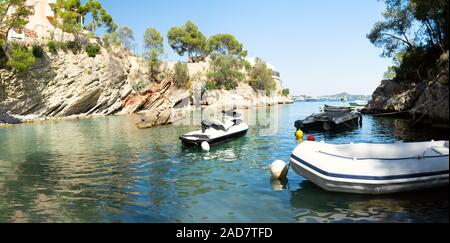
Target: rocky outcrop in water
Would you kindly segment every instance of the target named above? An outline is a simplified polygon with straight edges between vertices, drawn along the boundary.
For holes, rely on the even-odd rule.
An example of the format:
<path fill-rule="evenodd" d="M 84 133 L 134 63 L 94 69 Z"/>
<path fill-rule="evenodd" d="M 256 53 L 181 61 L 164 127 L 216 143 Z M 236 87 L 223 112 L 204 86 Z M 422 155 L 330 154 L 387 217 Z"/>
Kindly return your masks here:
<path fill-rule="evenodd" d="M 373 94 L 372 100 L 370 101 L 368 106 L 363 112 L 368 114 L 399 113 L 409 114 L 412 118 L 414 122 L 428 123 L 434 125 L 448 127 L 449 119 L 449 98 L 448 75 L 448 53 L 445 61 L 445 57 L 441 57 L 443 64 L 439 69 L 437 77 L 434 81 L 424 81 L 419 83 L 403 82 L 388 80 L 382 81 L 380 85 Z"/>

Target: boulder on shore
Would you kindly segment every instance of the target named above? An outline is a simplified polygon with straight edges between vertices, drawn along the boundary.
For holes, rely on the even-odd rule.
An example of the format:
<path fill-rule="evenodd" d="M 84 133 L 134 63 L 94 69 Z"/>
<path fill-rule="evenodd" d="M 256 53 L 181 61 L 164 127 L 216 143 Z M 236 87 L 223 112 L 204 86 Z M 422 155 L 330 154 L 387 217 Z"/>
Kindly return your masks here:
<path fill-rule="evenodd" d="M 19 119 L 9 115 L 4 114 L 0 114 L 0 124 L 19 124 L 23 122 Z"/>

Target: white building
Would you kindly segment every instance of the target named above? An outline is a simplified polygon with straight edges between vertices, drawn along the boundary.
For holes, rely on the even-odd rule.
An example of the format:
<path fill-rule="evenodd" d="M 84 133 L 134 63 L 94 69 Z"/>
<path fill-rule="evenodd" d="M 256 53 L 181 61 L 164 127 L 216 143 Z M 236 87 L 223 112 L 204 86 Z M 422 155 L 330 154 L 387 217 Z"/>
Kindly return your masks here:
<path fill-rule="evenodd" d="M 12 29 L 8 34 L 8 40 L 13 41 L 27 41 L 39 39 L 45 39 L 50 37 L 52 32 L 56 38 L 61 37 L 62 32 L 58 30 L 53 26 L 52 22 L 55 17 L 55 15 L 50 5 L 52 3 L 56 3 L 56 0 L 27 0 L 25 4 L 33 9 L 33 14 L 29 18 L 29 22 L 23 30 Z M 7 13 L 11 14 L 15 11 L 14 8 L 10 8 Z M 6 30 L 1 28 L 0 33 L 3 29 L 3 31 L 0 35 L 4 35 Z"/>

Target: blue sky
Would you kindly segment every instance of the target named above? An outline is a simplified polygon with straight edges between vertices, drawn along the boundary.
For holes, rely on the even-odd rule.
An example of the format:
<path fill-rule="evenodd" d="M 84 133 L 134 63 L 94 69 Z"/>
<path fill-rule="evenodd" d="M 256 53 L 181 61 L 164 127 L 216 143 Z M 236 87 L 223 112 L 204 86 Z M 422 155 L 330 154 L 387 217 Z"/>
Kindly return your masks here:
<path fill-rule="evenodd" d="M 292 94 L 325 95 L 347 92 L 354 94 L 371 94 L 379 84 L 391 61 L 380 57 L 381 50 L 373 46 L 365 36 L 370 30 L 375 22 L 382 19 L 383 3 L 376 0 L 321 0 L 317 1 L 293 0 L 152 0 L 130 0 L 124 1 L 115 0 L 111 1 L 101 1 L 105 8 L 109 11 L 120 26 L 130 26 L 134 31 L 137 44 L 141 48 L 144 30 L 149 27 L 156 27 L 165 38 L 170 27 L 181 25 L 190 20 L 197 24 L 206 37 L 218 33 L 231 33 L 240 41 L 249 52 L 249 57 L 259 57 L 276 66 L 281 73 L 285 88 L 290 88 Z M 170 47 L 166 46 L 166 60 L 185 60 L 172 51 Z"/>

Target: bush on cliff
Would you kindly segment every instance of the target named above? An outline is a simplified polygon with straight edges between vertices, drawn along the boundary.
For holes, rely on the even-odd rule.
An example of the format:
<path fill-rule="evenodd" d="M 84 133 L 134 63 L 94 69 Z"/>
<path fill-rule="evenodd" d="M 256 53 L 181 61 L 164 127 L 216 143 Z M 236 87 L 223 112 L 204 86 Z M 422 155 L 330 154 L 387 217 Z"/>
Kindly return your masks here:
<path fill-rule="evenodd" d="M 268 68 L 266 63 L 262 60 L 258 58 L 257 58 L 254 66 L 251 70 L 249 74 L 249 85 L 255 90 L 260 91 L 258 90 L 269 91 L 274 90 L 276 85 L 274 78 L 272 76 L 272 70 Z"/>
<path fill-rule="evenodd" d="M 83 48 L 83 44 L 78 41 L 70 41 L 66 42 L 67 49 L 71 50 L 73 54 L 77 54 L 80 53 Z"/>
<path fill-rule="evenodd" d="M 43 47 L 37 44 L 33 44 L 32 49 L 33 56 L 37 58 L 43 58 L 45 53 L 44 52 L 43 48 L 41 48 Z"/>
<path fill-rule="evenodd" d="M 132 90 L 136 92 L 140 92 L 141 91 L 149 85 L 149 82 L 147 81 L 138 81 L 132 84 Z"/>
<path fill-rule="evenodd" d="M 244 80 L 245 76 L 243 72 L 242 73 L 243 64 L 241 60 L 232 57 L 227 55 L 216 54 L 211 57 L 210 69 L 207 76 L 210 82 L 214 82 L 215 86 L 220 89 L 224 88 L 228 90 L 235 89 L 238 85 L 238 81 Z"/>
<path fill-rule="evenodd" d="M 58 47 L 56 42 L 51 40 L 51 41 L 48 42 L 47 45 L 48 48 L 50 53 L 55 54 L 57 54 L 58 50 Z"/>
<path fill-rule="evenodd" d="M 0 68 L 5 68 L 6 66 L 7 61 L 8 61 L 6 53 L 4 51 L 3 47 L 4 43 L 3 40 L 0 40 Z"/>
<path fill-rule="evenodd" d="M 22 46 L 17 44 L 12 45 L 12 49 L 10 57 L 6 65 L 10 68 L 18 72 L 22 72 L 30 68 L 36 62 L 36 58 L 33 55 L 32 50 L 28 49 L 26 46 Z"/>
<path fill-rule="evenodd" d="M 101 50 L 99 45 L 95 44 L 87 44 L 85 48 L 86 52 L 89 57 L 96 57 L 96 55 L 100 53 L 100 49 Z"/>
<path fill-rule="evenodd" d="M 178 62 L 177 62 L 174 67 L 173 78 L 175 85 L 179 88 L 186 88 L 188 84 L 190 78 L 189 76 L 189 72 L 188 67 L 186 63 Z"/>

